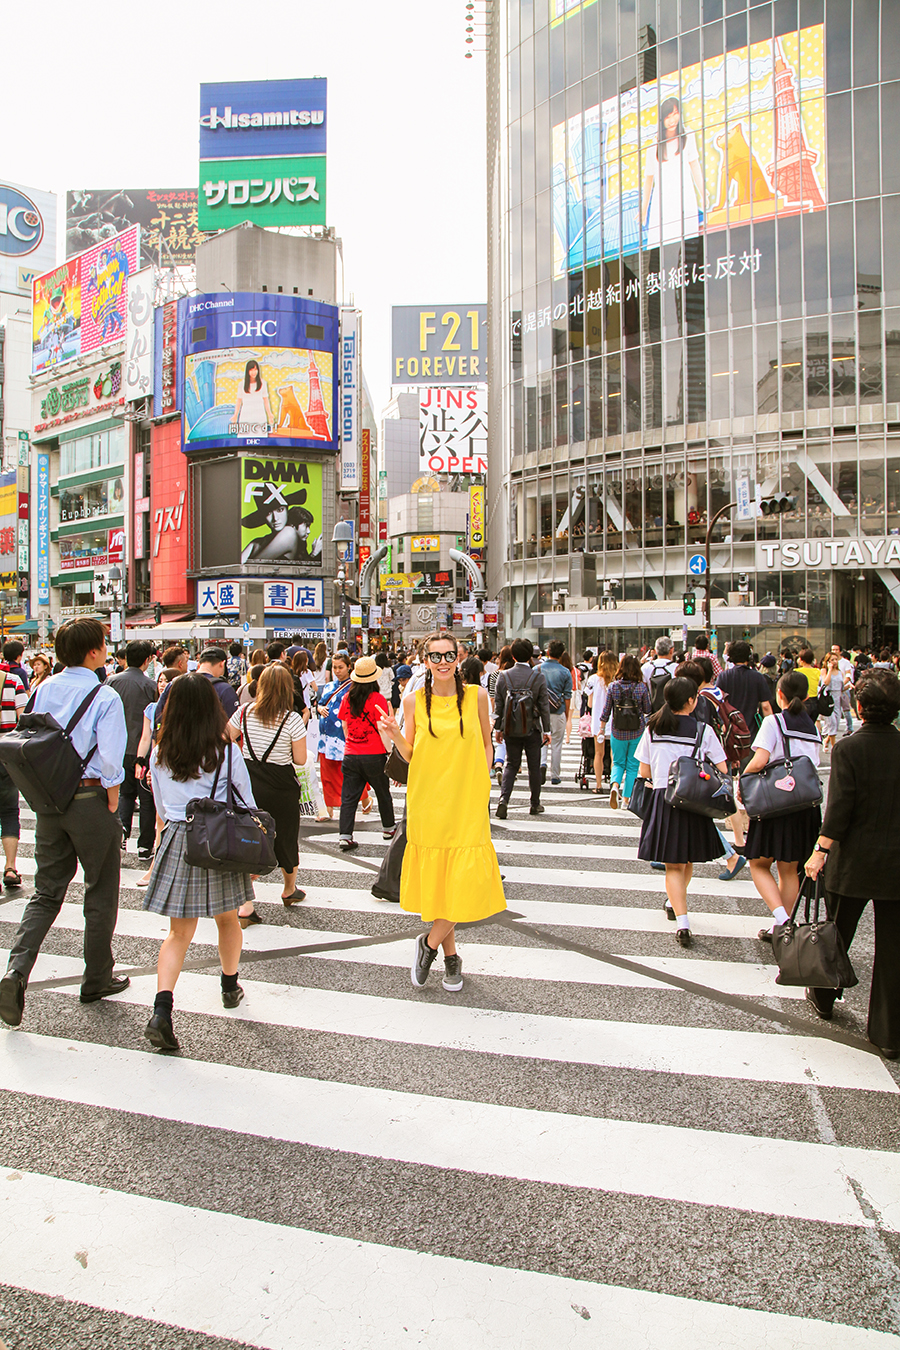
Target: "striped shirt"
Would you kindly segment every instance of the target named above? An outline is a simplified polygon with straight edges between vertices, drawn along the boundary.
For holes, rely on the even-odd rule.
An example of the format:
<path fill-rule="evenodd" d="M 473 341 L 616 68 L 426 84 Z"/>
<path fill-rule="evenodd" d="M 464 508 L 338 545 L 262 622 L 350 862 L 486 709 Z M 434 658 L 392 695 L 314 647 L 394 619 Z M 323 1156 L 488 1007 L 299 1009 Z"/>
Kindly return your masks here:
<path fill-rule="evenodd" d="M 28 695 L 20 677 L 10 671 L 0 671 L 0 677 L 3 681 L 2 695 L 0 693 L 0 733 L 7 732 L 16 726 L 19 714 L 24 708 L 28 701 Z"/>

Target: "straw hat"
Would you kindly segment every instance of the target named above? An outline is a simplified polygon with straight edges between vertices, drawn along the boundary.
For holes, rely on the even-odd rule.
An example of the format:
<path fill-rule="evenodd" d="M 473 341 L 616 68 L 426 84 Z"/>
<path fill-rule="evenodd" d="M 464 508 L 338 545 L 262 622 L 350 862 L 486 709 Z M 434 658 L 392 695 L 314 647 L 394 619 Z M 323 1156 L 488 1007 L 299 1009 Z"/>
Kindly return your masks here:
<path fill-rule="evenodd" d="M 358 683 L 373 683 L 378 681 L 381 673 L 373 657 L 360 657 L 356 662 L 350 676 L 351 681 Z"/>

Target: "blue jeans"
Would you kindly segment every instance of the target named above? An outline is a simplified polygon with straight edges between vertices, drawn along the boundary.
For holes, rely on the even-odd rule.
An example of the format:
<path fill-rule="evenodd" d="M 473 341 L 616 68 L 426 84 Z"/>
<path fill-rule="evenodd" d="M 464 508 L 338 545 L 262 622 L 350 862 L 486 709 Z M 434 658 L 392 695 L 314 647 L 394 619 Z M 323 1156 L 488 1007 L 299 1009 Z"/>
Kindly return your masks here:
<path fill-rule="evenodd" d="M 716 823 L 715 827 L 723 846 L 724 856 L 726 860 L 735 855 L 735 849 L 726 838 Z"/>
<path fill-rule="evenodd" d="M 638 739 L 623 739 L 616 737 L 614 733 L 610 737 L 612 761 L 612 782 L 621 786 L 623 795 L 626 799 L 630 799 L 638 771 L 638 762 L 635 755 L 636 747 L 638 743 Z"/>

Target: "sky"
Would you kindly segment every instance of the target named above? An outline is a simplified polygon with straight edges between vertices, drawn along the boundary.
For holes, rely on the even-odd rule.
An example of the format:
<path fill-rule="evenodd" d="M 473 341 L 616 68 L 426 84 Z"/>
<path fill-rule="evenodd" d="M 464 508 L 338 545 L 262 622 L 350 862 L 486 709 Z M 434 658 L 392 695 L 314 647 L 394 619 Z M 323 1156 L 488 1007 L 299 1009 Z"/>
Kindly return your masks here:
<path fill-rule="evenodd" d="M 67 188 L 190 187 L 198 183 L 199 84 L 207 81 L 328 77 L 328 218 L 343 241 L 346 293 L 363 312 L 363 365 L 377 415 L 390 396 L 390 312 L 392 304 L 466 304 L 486 301 L 484 54 L 465 59 L 465 0 L 330 0 L 317 4 L 265 0 L 243 3 L 165 5 L 151 24 L 147 8 L 80 0 L 77 5 L 48 0 L 19 8 L 0 90 L 0 179 L 65 195 Z"/>

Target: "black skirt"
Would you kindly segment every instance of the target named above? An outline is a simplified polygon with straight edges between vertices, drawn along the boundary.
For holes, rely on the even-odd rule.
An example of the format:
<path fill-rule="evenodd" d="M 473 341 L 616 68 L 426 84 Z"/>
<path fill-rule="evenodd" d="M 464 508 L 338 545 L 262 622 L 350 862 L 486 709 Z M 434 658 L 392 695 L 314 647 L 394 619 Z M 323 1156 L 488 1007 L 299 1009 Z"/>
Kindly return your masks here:
<path fill-rule="evenodd" d="M 712 820 L 707 817 L 673 807 L 665 801 L 665 788 L 652 789 L 650 811 L 642 826 L 638 857 L 643 860 L 670 863 L 707 862 L 722 857 L 724 853 L 722 842 Z"/>
<path fill-rule="evenodd" d="M 293 871 L 299 864 L 300 791 L 293 765 L 274 765 L 249 759 L 245 761 L 248 771 L 255 801 L 259 808 L 271 814 L 274 819 L 276 832 L 274 850 L 278 865 L 287 872 Z"/>
<path fill-rule="evenodd" d="M 812 852 L 821 827 L 821 808 L 817 805 L 787 815 L 764 819 L 751 819 L 747 833 L 745 852 L 748 859 L 766 858 L 778 861 L 805 863 Z"/>

